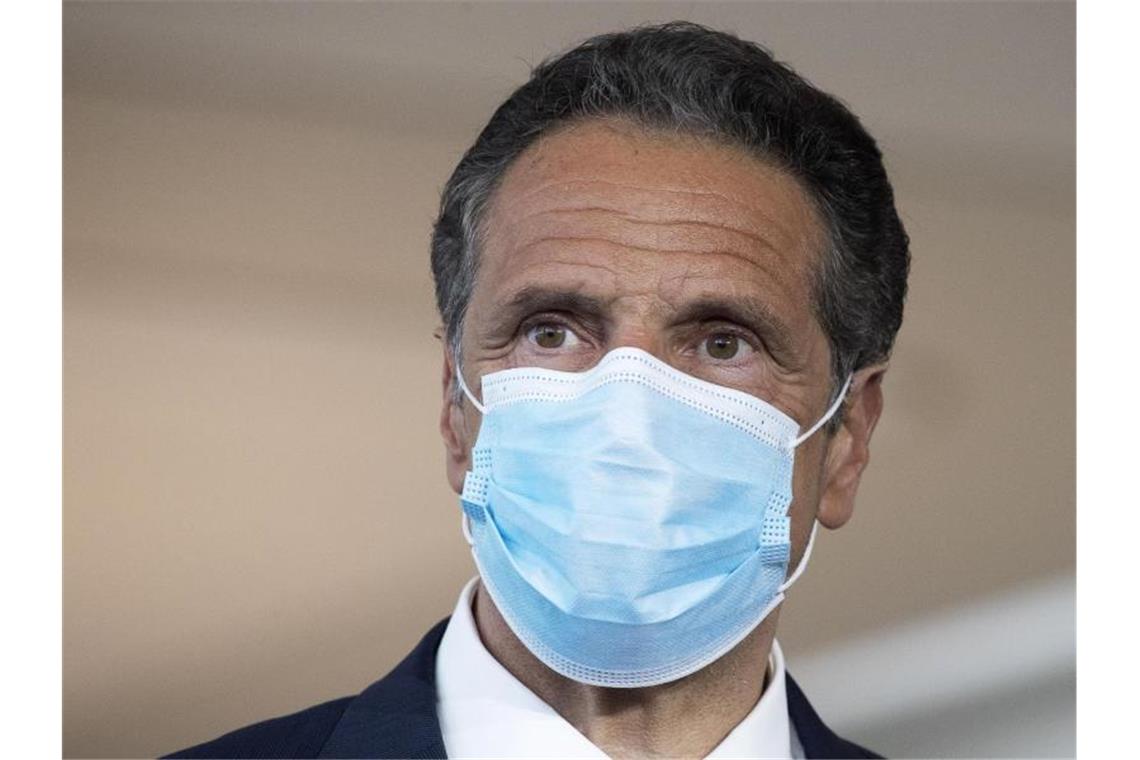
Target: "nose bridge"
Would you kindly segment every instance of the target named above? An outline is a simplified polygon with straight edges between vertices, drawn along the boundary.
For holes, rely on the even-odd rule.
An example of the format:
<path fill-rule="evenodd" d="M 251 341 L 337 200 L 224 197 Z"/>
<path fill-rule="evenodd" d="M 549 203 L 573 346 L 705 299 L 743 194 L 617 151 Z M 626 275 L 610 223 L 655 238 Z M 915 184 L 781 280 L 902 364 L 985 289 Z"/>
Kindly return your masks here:
<path fill-rule="evenodd" d="M 653 298 L 646 296 L 623 298 L 616 303 L 612 316 L 611 328 L 607 337 L 606 351 L 611 351 L 618 348 L 629 347 L 640 349 L 652 355 L 663 362 L 670 363 L 667 353 L 667 342 L 665 334 L 664 316 L 660 304 L 656 304 Z"/>

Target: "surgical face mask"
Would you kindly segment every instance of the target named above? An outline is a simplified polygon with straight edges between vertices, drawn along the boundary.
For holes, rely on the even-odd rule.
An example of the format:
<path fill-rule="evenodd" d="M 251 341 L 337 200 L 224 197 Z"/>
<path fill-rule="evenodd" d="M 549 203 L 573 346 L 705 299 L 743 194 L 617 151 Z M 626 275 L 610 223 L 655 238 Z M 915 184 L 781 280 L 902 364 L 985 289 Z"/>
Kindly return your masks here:
<path fill-rule="evenodd" d="M 815 531 L 794 574 L 788 576 L 794 450 L 837 411 L 851 379 L 826 414 L 802 435 L 795 420 L 755 396 L 688 376 L 635 347 L 610 351 L 592 370 L 575 373 L 536 368 L 509 369 L 482 377 L 480 404 L 459 375 L 460 386 L 483 416 L 461 497 L 464 525 L 483 584 L 513 632 L 536 657 L 553 670 L 577 682 L 608 687 L 643 687 L 669 682 L 693 673 L 724 655 L 765 619 L 806 565 Z"/>

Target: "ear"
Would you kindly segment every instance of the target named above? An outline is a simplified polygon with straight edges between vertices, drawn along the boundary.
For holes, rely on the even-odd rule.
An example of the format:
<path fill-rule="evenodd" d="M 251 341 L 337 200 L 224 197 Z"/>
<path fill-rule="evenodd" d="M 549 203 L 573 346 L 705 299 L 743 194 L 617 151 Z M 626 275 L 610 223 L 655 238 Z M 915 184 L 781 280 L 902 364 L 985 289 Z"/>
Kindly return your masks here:
<path fill-rule="evenodd" d="M 817 520 L 829 529 L 841 528 L 853 515 L 856 494 L 863 472 L 869 461 L 870 439 L 883 409 L 882 380 L 887 368 L 884 363 L 858 371 L 853 378 L 841 426 L 831 437 L 823 469 L 823 482 Z"/>
<path fill-rule="evenodd" d="M 473 435 L 466 409 L 467 399 L 455 400 L 456 386 L 456 369 L 454 359 L 446 339 L 443 339 L 443 357 L 441 383 L 442 399 L 439 424 L 446 454 L 446 466 L 448 482 L 457 495 L 461 493 L 466 472 L 470 469 L 469 454 Z"/>

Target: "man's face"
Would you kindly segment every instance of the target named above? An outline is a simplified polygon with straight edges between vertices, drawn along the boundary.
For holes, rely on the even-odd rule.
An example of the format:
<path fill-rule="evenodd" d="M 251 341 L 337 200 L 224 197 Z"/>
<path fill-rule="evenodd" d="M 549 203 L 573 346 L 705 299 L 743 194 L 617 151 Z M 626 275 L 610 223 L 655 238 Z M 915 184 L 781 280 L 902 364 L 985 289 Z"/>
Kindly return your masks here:
<path fill-rule="evenodd" d="M 825 412 L 832 392 L 829 344 L 813 310 L 813 277 L 826 239 L 805 192 L 793 178 L 732 148 L 683 137 L 652 134 L 625 123 L 595 121 L 554 134 L 527 150 L 507 171 L 489 212 L 480 264 L 462 335 L 462 372 L 477 396 L 481 375 L 527 365 L 579 372 L 593 366 L 610 350 L 624 346 L 639 347 L 685 373 L 763 398 L 807 428 Z M 797 449 L 793 487 L 793 543 L 798 553 L 804 543 L 824 485 L 829 437 L 819 433 Z M 481 416 L 465 399 L 461 406 L 446 400 L 442 422 L 452 487 L 460 491 Z M 449 357 L 444 366 L 444 399 L 449 399 L 454 368 Z"/>

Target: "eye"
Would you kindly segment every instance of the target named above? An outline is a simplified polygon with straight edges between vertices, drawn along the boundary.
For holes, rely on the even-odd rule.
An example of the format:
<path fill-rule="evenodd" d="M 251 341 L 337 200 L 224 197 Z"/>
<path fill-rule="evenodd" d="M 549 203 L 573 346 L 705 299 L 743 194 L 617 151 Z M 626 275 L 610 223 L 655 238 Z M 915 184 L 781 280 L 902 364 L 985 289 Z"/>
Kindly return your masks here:
<path fill-rule="evenodd" d="M 741 352 L 742 342 L 740 338 L 734 334 L 721 332 L 708 336 L 704 342 L 704 349 L 710 358 L 723 361 L 735 358 Z"/>
<path fill-rule="evenodd" d="M 578 341 L 577 336 L 565 327 L 555 323 L 540 323 L 528 329 L 527 334 L 528 339 L 539 347 L 546 349 L 556 349 L 575 345 Z"/>

